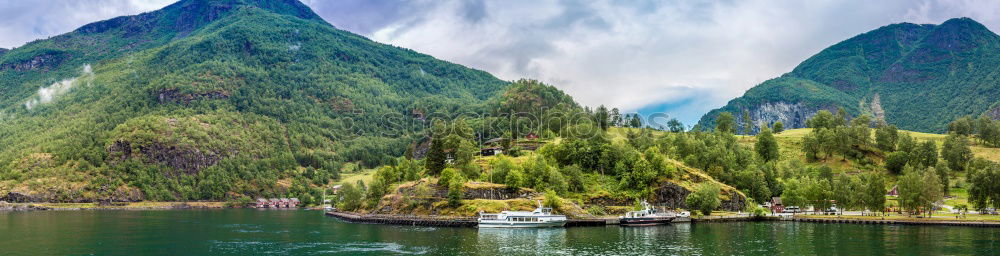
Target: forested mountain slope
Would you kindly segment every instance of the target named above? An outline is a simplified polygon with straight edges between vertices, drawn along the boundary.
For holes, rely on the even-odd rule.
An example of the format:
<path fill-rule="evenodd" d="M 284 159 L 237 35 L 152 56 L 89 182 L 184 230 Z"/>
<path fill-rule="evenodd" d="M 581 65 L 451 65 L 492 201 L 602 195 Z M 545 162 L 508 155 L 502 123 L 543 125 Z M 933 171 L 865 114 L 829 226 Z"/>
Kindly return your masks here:
<path fill-rule="evenodd" d="M 88 24 L 69 33 L 0 52 L 0 193 L 16 192 L 43 200 L 63 201 L 100 200 L 172 200 L 223 199 L 241 195 L 278 195 L 306 189 L 310 184 L 323 184 L 336 175 L 342 163 L 350 161 L 372 166 L 383 164 L 404 152 L 426 126 L 425 115 L 482 111 L 499 105 L 499 98 L 508 84 L 488 74 L 402 48 L 386 45 L 334 28 L 297 0 L 182 0 L 161 10 Z"/>
<path fill-rule="evenodd" d="M 741 97 L 731 100 L 727 105 L 706 114 L 699 123 L 704 127 L 714 127 L 715 117 L 722 112 L 731 112 L 742 124 L 742 112 L 747 111 L 757 127 L 780 121 L 788 128 L 805 128 L 805 120 L 821 109 L 836 110 L 843 107 L 850 115 L 865 114 L 882 119 L 903 129 L 928 132 L 943 132 L 947 123 L 961 116 L 1000 113 L 992 108 L 1000 99 L 1000 80 L 997 76 L 1000 69 L 1000 38 L 981 24 L 967 18 L 955 18 L 938 25 L 921 25 L 906 23 L 889 25 L 854 37 L 834 45 L 807 59 L 790 72 L 751 88 Z"/>

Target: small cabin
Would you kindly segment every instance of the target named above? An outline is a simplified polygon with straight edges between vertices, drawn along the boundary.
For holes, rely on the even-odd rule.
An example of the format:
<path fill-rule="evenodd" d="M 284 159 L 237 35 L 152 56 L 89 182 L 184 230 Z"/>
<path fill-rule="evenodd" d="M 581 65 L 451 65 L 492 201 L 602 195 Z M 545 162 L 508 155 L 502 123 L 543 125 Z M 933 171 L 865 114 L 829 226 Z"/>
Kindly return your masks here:
<path fill-rule="evenodd" d="M 335 195 L 338 194 L 339 191 L 342 187 L 342 185 L 334 185 L 331 190 L 331 193 Z"/>
<path fill-rule="evenodd" d="M 524 138 L 528 140 L 534 140 L 539 138 L 540 137 L 536 134 L 532 132 L 533 133 L 528 133 Z"/>
<path fill-rule="evenodd" d="M 268 200 L 270 202 L 269 207 L 274 208 L 279 208 L 281 203 L 282 202 L 278 199 L 276 198 L 272 198 Z"/>
<path fill-rule="evenodd" d="M 898 190 L 898 186 L 893 186 L 887 193 L 886 195 L 889 196 L 898 196 L 899 194 Z"/>
<path fill-rule="evenodd" d="M 780 213 L 784 211 L 784 205 L 782 204 L 781 197 L 772 197 L 769 203 L 770 205 L 771 211 L 774 213 Z"/>
<path fill-rule="evenodd" d="M 299 199 L 297 198 L 290 198 L 288 207 L 291 208 L 297 207 L 300 203 Z"/>
<path fill-rule="evenodd" d="M 486 148 L 482 148 L 480 154 L 482 156 L 490 156 L 502 154 L 503 151 L 502 148 L 498 147 L 488 147 Z"/>
<path fill-rule="evenodd" d="M 290 204 L 290 199 L 286 198 L 281 198 L 279 207 L 282 208 L 289 208 Z"/>
<path fill-rule="evenodd" d="M 257 198 L 256 201 L 255 207 L 258 208 L 268 208 L 270 204 L 270 203 L 267 199 L 261 198 Z"/>

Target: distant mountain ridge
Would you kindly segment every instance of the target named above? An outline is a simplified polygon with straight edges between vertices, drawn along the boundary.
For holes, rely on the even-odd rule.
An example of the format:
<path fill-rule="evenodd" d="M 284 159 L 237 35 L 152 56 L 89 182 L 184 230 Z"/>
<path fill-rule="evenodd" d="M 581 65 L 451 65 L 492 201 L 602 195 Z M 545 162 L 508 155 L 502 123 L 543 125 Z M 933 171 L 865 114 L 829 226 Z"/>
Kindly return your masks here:
<path fill-rule="evenodd" d="M 704 127 L 713 127 L 716 115 L 724 111 L 732 112 L 739 120 L 743 111 L 749 111 L 752 120 L 760 126 L 782 121 L 786 127 L 799 128 L 805 126 L 805 120 L 820 109 L 836 110 L 841 107 L 853 115 L 864 113 L 883 119 L 904 129 L 928 132 L 942 132 L 948 122 L 962 115 L 978 115 L 990 113 L 1000 99 L 1000 37 L 981 24 L 969 18 L 955 18 L 938 25 L 923 25 L 904 23 L 888 25 L 838 43 L 805 60 L 790 72 L 751 88 L 741 97 L 732 100 L 725 106 L 707 113 L 698 123 Z"/>

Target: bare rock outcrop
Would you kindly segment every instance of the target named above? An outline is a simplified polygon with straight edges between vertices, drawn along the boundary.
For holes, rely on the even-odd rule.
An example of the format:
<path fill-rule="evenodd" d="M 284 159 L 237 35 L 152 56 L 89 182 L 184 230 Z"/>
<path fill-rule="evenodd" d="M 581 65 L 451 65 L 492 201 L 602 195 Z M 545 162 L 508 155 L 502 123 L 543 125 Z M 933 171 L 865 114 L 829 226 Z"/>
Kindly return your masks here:
<path fill-rule="evenodd" d="M 0 65 L 0 71 L 11 70 L 21 72 L 37 70 L 48 71 L 54 69 L 69 58 L 68 54 L 61 52 L 53 52 L 39 55 L 29 59 L 7 63 Z"/>
<path fill-rule="evenodd" d="M 228 99 L 230 95 L 229 92 L 218 90 L 196 93 L 183 93 L 176 89 L 165 89 L 157 92 L 156 95 L 160 103 L 182 103 L 187 104 L 192 101 L 201 100 Z"/>
<path fill-rule="evenodd" d="M 655 205 L 671 208 L 678 208 L 687 209 L 688 207 L 684 201 L 691 192 L 691 191 L 681 186 L 671 182 L 665 182 L 654 191 L 654 198 L 652 202 Z M 735 191 L 724 191 L 723 191 L 728 199 L 722 201 L 719 209 L 730 211 L 737 211 L 743 209 L 746 204 L 746 198 Z"/>
<path fill-rule="evenodd" d="M 208 151 L 203 151 L 197 148 L 189 147 L 170 146 L 160 143 L 152 143 L 148 145 L 141 145 L 134 147 L 130 141 L 115 141 L 107 150 L 114 161 L 123 161 L 129 158 L 137 157 L 149 162 L 165 165 L 181 171 L 187 174 L 195 174 L 202 169 L 215 165 L 225 157 L 223 153 Z"/>
<path fill-rule="evenodd" d="M 834 113 L 837 109 L 831 106 L 823 108 L 809 107 L 802 103 L 774 102 L 766 102 L 749 109 L 750 118 L 756 124 L 753 133 L 759 132 L 760 128 L 774 123 L 780 121 L 786 129 L 805 128 L 807 120 L 813 116 L 820 110 L 829 110 Z M 738 113 L 734 113 L 737 123 L 743 123 L 742 116 Z"/>

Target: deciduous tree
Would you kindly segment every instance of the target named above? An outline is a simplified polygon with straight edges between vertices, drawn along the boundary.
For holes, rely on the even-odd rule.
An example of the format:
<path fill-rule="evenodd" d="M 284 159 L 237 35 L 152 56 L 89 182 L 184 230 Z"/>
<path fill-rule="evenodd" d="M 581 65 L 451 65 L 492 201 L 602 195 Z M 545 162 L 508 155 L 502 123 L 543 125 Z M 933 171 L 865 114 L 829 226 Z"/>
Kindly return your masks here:
<path fill-rule="evenodd" d="M 734 133 L 736 129 L 736 124 L 734 116 L 728 112 L 721 112 L 716 119 L 716 125 L 715 130 L 719 132 L 728 133 Z"/>
<path fill-rule="evenodd" d="M 973 155 L 966 136 L 955 133 L 949 133 L 942 146 L 941 153 L 942 158 L 948 163 L 948 167 L 952 170 L 961 171 L 965 171 L 965 164 L 972 159 Z"/>
<path fill-rule="evenodd" d="M 721 190 L 719 186 L 712 183 L 706 183 L 701 184 L 691 193 L 687 197 L 685 201 L 689 208 L 700 211 L 705 215 L 710 215 L 712 211 L 716 209 L 721 203 L 719 197 Z"/>
<path fill-rule="evenodd" d="M 778 144 L 776 140 L 771 132 L 768 128 L 764 127 L 761 131 L 756 137 L 757 140 L 754 148 L 760 157 L 764 162 L 768 162 L 776 160 L 780 157 L 780 152 Z"/>

